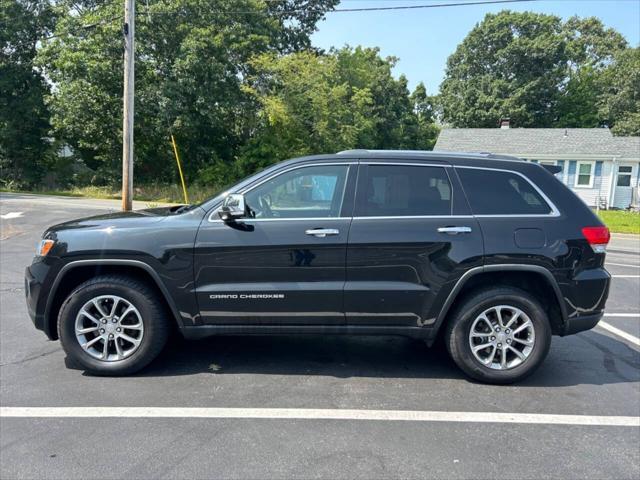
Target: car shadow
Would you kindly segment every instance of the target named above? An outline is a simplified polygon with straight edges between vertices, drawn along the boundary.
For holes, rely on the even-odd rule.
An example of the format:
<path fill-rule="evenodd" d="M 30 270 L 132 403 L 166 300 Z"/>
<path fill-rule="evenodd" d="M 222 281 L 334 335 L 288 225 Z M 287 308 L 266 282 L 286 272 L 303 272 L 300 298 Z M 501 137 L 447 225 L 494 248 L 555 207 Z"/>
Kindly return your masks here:
<path fill-rule="evenodd" d="M 243 374 L 308 376 L 313 375 L 346 378 L 352 377 L 462 379 L 470 382 L 455 365 L 440 342 L 428 349 L 422 341 L 403 337 L 282 335 L 278 336 L 221 336 L 195 341 L 175 340 L 155 362 L 137 375 L 141 377 L 162 377 L 209 373 L 213 375 L 232 375 Z M 532 376 L 517 384 L 517 387 L 555 387 L 585 384 L 614 384 L 640 381 L 640 352 L 615 339 L 594 330 L 565 338 L 554 337 L 550 354 L 540 368 Z"/>

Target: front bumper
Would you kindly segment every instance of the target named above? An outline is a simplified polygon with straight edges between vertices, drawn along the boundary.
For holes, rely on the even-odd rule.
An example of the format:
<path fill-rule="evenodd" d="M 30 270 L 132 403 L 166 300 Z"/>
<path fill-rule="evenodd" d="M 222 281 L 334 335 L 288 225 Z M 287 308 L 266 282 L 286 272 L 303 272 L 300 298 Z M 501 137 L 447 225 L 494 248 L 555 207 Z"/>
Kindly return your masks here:
<path fill-rule="evenodd" d="M 34 325 L 38 330 L 42 330 L 49 338 L 53 338 L 45 319 L 46 303 L 49 291 L 42 286 L 46 284 L 46 278 L 50 271 L 50 266 L 41 261 L 35 260 L 32 264 L 25 269 L 25 276 L 24 280 L 27 311 Z"/>

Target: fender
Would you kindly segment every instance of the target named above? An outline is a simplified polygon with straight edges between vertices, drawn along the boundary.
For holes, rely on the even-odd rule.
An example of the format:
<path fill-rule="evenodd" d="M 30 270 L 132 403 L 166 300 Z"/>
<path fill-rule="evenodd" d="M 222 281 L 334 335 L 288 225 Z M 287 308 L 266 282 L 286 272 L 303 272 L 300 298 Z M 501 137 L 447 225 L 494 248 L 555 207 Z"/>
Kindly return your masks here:
<path fill-rule="evenodd" d="M 51 288 L 51 292 L 48 296 L 44 316 L 44 322 L 45 328 L 48 328 L 51 307 L 60 282 L 68 272 L 77 267 L 95 265 L 123 265 L 136 267 L 144 269 L 149 274 L 159 289 L 170 308 L 179 328 L 183 329 L 183 323 L 173 300 L 166 287 L 157 273 L 151 266 L 144 262 L 138 260 L 122 259 L 90 259 L 88 260 L 78 260 L 69 262 L 62 267 L 56 276 Z"/>
<path fill-rule="evenodd" d="M 464 273 L 457 282 L 449 294 L 435 322 L 435 327 L 439 329 L 457 296 L 469 279 L 474 276 L 482 273 L 504 271 L 521 271 L 538 273 L 543 275 L 555 293 L 561 312 L 563 322 L 566 322 L 567 316 L 566 306 L 563 296 L 556 280 L 552 273 L 547 269 L 541 266 L 535 265 L 513 264 L 499 264 L 497 265 L 488 265 L 476 267 L 469 270 Z"/>

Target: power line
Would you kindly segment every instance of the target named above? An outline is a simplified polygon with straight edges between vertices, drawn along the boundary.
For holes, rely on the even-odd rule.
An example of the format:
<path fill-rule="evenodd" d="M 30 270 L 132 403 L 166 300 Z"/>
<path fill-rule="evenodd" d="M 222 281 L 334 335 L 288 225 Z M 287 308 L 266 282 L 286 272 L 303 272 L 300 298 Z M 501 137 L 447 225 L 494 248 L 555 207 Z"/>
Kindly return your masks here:
<path fill-rule="evenodd" d="M 380 7 L 367 7 L 345 8 L 334 9 L 325 11 L 324 14 L 357 12 L 380 11 L 405 10 L 422 9 L 482 5 L 501 4 L 532 2 L 536 2 L 541 0 L 477 0 L 478 1 L 444 3 L 423 5 L 382 6 Z M 272 14 L 286 14 L 303 13 L 313 11 L 313 9 L 290 9 L 292 10 L 272 11 L 250 10 L 241 11 L 229 10 L 218 10 L 218 12 L 228 14 L 249 14 L 253 13 L 274 15 Z M 153 14 L 171 13 L 173 12 L 147 12 Z M 270 0 L 263 0 L 268 2 Z M 320 12 L 322 10 L 316 9 Z"/>
<path fill-rule="evenodd" d="M 328 10 L 323 12 L 324 14 L 339 13 L 348 13 L 378 11 L 389 11 L 408 10 L 470 6 L 532 2 L 537 2 L 541 0 L 476 0 L 474 1 L 462 1 L 446 3 L 411 5 L 347 8 Z M 92 24 L 76 26 L 69 30 L 51 35 L 38 40 L 41 42 L 74 34 L 79 30 L 89 30 L 112 22 L 122 18 L 119 16 L 115 16 Z M 226 14 L 252 14 L 275 15 L 284 15 L 309 12 L 315 10 L 311 9 L 292 9 L 288 10 L 275 11 L 253 10 L 238 11 L 230 10 L 211 10 L 214 12 Z M 175 11 L 151 11 L 148 9 L 141 9 L 140 13 L 146 15 L 162 15 L 175 14 Z M 19 47 L 33 42 L 28 41 L 13 45 Z M 268 3 L 274 2 L 278 0 L 262 0 Z M 322 12 L 322 9 L 317 9 L 316 12 Z"/>
<path fill-rule="evenodd" d="M 527 3 L 542 1 L 540 0 L 478 0 L 474 1 L 462 1 L 446 3 L 411 5 L 368 7 L 340 8 L 325 11 L 320 8 L 313 9 L 307 8 L 303 8 L 284 10 L 261 10 L 257 9 L 253 10 L 210 10 L 212 12 L 230 15 L 237 14 L 254 14 L 274 16 L 314 12 L 326 14 L 341 13 L 349 13 L 379 11 L 387 11 L 410 10 L 453 7 L 488 5 L 496 4 Z M 153 11 L 148 9 L 146 10 L 141 10 L 140 14 L 151 15 L 171 15 L 176 13 L 176 11 Z M 272 3 L 280 0 L 264 0 L 267 4 Z"/>
<path fill-rule="evenodd" d="M 479 0 L 477 1 L 447 3 L 423 5 L 384 6 L 380 7 L 361 7 L 355 8 L 337 9 L 329 11 L 326 13 L 341 12 L 351 12 L 374 11 L 401 10 L 435 8 L 452 7 L 474 5 L 496 4 L 509 3 L 536 2 L 540 0 Z"/>
<path fill-rule="evenodd" d="M 52 39 L 59 38 L 78 33 L 78 31 L 83 30 L 90 30 L 97 27 L 109 24 L 117 20 L 121 19 L 121 16 L 114 16 L 91 24 L 75 26 L 65 31 L 54 34 L 41 38 L 35 40 L 35 42 L 31 41 L 26 41 L 15 44 L 9 45 L 14 48 L 18 48 L 28 44 L 40 42 L 44 42 Z"/>

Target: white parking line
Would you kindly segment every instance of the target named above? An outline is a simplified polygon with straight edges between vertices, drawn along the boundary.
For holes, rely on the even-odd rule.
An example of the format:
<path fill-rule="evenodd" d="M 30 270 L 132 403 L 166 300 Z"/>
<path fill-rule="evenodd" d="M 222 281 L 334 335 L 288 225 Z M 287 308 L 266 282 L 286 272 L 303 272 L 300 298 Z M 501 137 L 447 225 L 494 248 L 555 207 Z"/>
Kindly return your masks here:
<path fill-rule="evenodd" d="M 604 313 L 604 317 L 625 317 L 636 318 L 640 318 L 640 313 Z"/>
<path fill-rule="evenodd" d="M 612 278 L 640 278 L 640 275 L 611 275 Z"/>
<path fill-rule="evenodd" d="M 640 268 L 640 265 L 628 264 L 613 263 L 607 261 L 606 263 L 605 261 L 605 266 L 610 266 L 608 265 L 616 266 L 634 268 Z"/>
<path fill-rule="evenodd" d="M 480 412 L 413 411 L 397 410 L 314 409 L 278 408 L 193 408 L 171 407 L 0 407 L 0 417 L 10 418 L 159 418 L 266 419 L 337 420 L 440 422 L 498 423 L 610 426 L 640 427 L 640 416 L 605 416 Z"/>
<path fill-rule="evenodd" d="M 0 216 L 1 219 L 7 219 L 18 218 L 23 216 L 23 212 L 8 212 L 8 213 L 1 215 Z"/>
<path fill-rule="evenodd" d="M 628 341 L 636 346 L 640 347 L 640 338 L 630 334 L 607 323 L 603 321 L 601 321 L 596 325 Z"/>
<path fill-rule="evenodd" d="M 609 260 L 613 260 L 617 262 L 624 261 L 637 261 L 640 257 L 638 254 L 633 254 L 629 253 L 627 254 L 615 254 L 607 253 L 607 260 L 605 260 L 605 264 Z"/>

